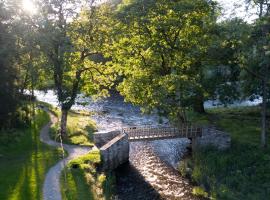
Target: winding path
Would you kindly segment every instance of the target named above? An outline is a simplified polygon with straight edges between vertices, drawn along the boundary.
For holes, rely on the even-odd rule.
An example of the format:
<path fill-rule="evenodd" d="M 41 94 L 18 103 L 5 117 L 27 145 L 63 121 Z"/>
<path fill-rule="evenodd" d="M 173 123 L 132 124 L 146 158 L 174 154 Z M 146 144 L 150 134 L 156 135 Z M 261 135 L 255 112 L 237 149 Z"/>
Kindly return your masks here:
<path fill-rule="evenodd" d="M 45 180 L 43 186 L 43 200 L 62 200 L 60 188 L 60 180 L 61 172 L 64 168 L 65 164 L 69 161 L 75 158 L 85 154 L 89 152 L 92 149 L 89 147 L 84 147 L 76 145 L 71 145 L 63 144 L 63 148 L 68 152 L 68 157 L 59 161 L 57 164 L 50 168 L 45 177 Z M 61 144 L 55 141 L 51 140 L 50 136 L 49 135 L 49 130 L 51 126 L 57 122 L 57 118 L 47 109 L 43 109 L 50 114 L 50 122 L 42 128 L 42 129 L 40 133 L 40 139 L 42 142 L 54 147 L 61 147 Z"/>

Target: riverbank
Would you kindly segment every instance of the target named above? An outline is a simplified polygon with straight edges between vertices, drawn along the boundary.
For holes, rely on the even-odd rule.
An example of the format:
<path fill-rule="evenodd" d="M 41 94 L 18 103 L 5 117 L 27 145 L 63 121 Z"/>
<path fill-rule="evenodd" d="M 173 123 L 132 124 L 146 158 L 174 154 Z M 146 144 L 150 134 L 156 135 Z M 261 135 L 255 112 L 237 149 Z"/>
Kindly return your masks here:
<path fill-rule="evenodd" d="M 205 124 L 210 123 L 225 131 L 231 135 L 232 139 L 232 145 L 229 150 L 221 152 L 211 148 L 205 149 L 201 149 L 193 153 L 192 158 L 183 161 L 180 168 L 183 174 L 188 176 L 204 190 L 208 192 L 213 199 L 244 199 L 248 200 L 257 199 L 268 199 L 270 195 L 270 148 L 263 150 L 260 147 L 260 111 L 258 107 L 244 107 L 242 108 L 221 108 L 208 110 L 208 114 L 201 116 L 197 115 L 193 117 L 193 121 L 198 121 Z M 268 116 L 268 123 L 270 120 L 270 116 Z M 183 170 L 184 168 L 188 170 Z"/>
<path fill-rule="evenodd" d="M 260 150 L 259 146 L 260 134 L 260 115 L 258 107 L 245 107 L 239 108 L 227 108 L 209 109 L 207 115 L 190 115 L 189 119 L 194 122 L 203 125 L 208 124 L 212 124 L 231 134 L 232 140 L 232 148 L 226 152 L 221 152 L 211 149 L 202 150 L 194 154 L 191 160 L 186 162 L 191 179 L 201 188 L 197 188 L 191 193 L 201 193 L 205 195 L 201 189 L 207 191 L 213 199 L 264 199 L 270 196 L 268 189 L 270 184 L 268 180 L 270 180 L 268 173 L 270 164 L 268 160 L 269 158 L 269 149 L 265 152 Z M 125 112 L 131 113 L 132 108 L 123 107 L 119 104 L 114 106 L 112 102 L 106 104 L 110 107 L 107 107 L 102 103 L 100 107 L 97 103 L 96 107 L 101 108 L 100 122 L 97 123 L 103 123 L 102 126 L 110 130 L 124 124 L 130 124 L 135 123 L 135 119 L 139 121 L 139 118 L 133 118 L 128 122 L 129 119 Z M 166 152 L 163 157 L 167 163 L 172 161 Z M 114 108 L 118 112 L 113 112 Z M 126 120 L 122 121 L 123 117 Z"/>

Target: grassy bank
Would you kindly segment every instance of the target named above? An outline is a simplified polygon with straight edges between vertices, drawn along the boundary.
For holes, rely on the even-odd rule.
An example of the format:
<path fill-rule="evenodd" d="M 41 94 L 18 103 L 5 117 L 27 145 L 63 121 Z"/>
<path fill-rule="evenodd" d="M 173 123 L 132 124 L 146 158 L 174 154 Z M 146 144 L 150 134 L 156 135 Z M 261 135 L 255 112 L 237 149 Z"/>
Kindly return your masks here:
<path fill-rule="evenodd" d="M 45 112 L 38 110 L 32 123 L 28 126 L 23 128 L 6 131 L 1 131 L 0 136 L 0 199 L 7 200 L 35 200 L 42 199 L 42 186 L 46 173 L 50 167 L 56 163 L 60 155 L 60 151 L 52 148 L 40 142 L 39 137 L 39 132 L 42 126 L 46 124 L 49 120 L 49 116 Z"/>
<path fill-rule="evenodd" d="M 64 200 L 94 200 L 111 199 L 113 194 L 114 180 L 112 175 L 106 174 L 99 172 L 98 167 L 100 164 L 100 156 L 99 151 L 95 150 L 88 154 L 79 158 L 72 160 L 68 165 L 66 169 L 62 174 L 61 181 L 61 188 L 62 196 Z"/>
<path fill-rule="evenodd" d="M 67 137 L 63 139 L 63 142 L 67 144 L 71 144 L 87 146 L 93 146 L 93 135 L 96 129 L 96 126 L 91 117 L 92 114 L 90 112 L 82 111 L 75 111 L 71 110 L 68 115 L 67 124 Z M 50 129 L 51 137 L 55 140 L 59 140 L 58 133 L 57 135 L 59 128 L 59 123 L 58 123 Z M 56 115 L 60 118 L 61 114 L 59 109 L 53 108 L 49 109 L 53 110 Z"/>
<path fill-rule="evenodd" d="M 269 199 L 270 195 L 270 148 L 263 150 L 260 147 L 260 115 L 258 107 L 251 107 L 249 108 L 213 109 L 214 110 L 209 110 L 207 115 L 194 117 L 193 121 L 201 121 L 205 124 L 209 123 L 214 124 L 221 129 L 229 133 L 232 138 L 232 144 L 231 149 L 221 152 L 211 148 L 201 149 L 193 154 L 192 158 L 182 162 L 180 167 L 183 174 L 187 174 L 195 182 L 208 192 L 213 199 L 222 199 L 237 200 L 242 199 L 249 200 L 260 200 Z M 195 193 L 199 191 L 197 187 Z M 189 170 L 183 170 L 183 168 L 188 169 Z"/>
<path fill-rule="evenodd" d="M 93 151 L 86 155 L 71 161 L 62 173 L 61 180 L 61 188 L 62 198 L 65 200 L 87 200 L 91 199 L 95 200 L 110 199 L 114 193 L 114 175 L 110 174 L 106 174 L 98 170 L 101 161 L 99 151 Z M 67 133 L 68 137 L 63 140 L 64 143 L 88 146 L 93 146 L 93 134 L 95 130 L 95 125 L 91 118 L 92 113 L 84 111 L 75 111 L 71 110 L 68 115 L 67 126 Z M 59 128 L 59 124 L 57 124 L 51 128 L 51 137 L 57 140 L 57 131 Z M 43 103 L 45 106 L 50 108 L 59 119 L 61 114 L 59 109 L 55 108 L 50 105 Z"/>

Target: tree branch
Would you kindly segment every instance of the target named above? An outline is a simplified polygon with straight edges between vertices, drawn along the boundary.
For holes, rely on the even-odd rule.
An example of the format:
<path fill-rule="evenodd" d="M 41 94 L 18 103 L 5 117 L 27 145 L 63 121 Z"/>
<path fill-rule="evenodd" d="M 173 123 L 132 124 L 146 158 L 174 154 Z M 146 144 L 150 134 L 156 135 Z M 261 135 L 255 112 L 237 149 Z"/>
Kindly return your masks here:
<path fill-rule="evenodd" d="M 94 55 L 100 54 L 100 52 L 86 52 L 89 50 L 85 49 L 81 52 L 81 56 L 80 60 L 82 61 L 89 56 Z"/>
<path fill-rule="evenodd" d="M 259 79 L 263 79 L 264 78 L 261 74 L 257 74 L 257 73 L 251 70 L 246 67 L 243 67 L 244 69 L 245 70 L 249 73 L 253 75 L 255 77 Z"/>

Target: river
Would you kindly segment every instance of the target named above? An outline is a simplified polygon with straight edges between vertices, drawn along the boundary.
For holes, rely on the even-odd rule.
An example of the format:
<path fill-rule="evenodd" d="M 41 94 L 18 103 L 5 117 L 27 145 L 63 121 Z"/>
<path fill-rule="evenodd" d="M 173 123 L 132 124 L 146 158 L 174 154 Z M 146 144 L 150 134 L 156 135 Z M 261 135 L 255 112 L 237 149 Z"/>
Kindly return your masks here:
<path fill-rule="evenodd" d="M 130 142 L 130 159 L 128 163 L 120 167 L 116 170 L 116 186 L 117 190 L 116 199 L 121 200 L 155 200 L 166 199 L 171 200 L 199 199 L 192 195 L 192 186 L 187 179 L 181 177 L 177 170 L 178 163 L 187 152 L 187 148 L 189 145 L 189 139 L 167 139 L 162 140 L 143 142 Z M 89 98 L 80 95 L 72 109 L 77 110 L 83 110 L 90 111 L 94 113 L 91 117 L 96 123 L 99 132 L 116 130 L 128 126 L 134 126 L 147 125 L 151 126 L 168 125 L 169 121 L 154 114 L 148 115 L 140 113 L 140 108 L 124 102 L 123 98 L 118 95 L 113 95 L 112 97 L 94 102 Z M 46 102 L 56 106 L 58 105 L 57 99 L 53 91 L 44 92 L 34 91 L 38 100 Z M 233 105 L 252 105 L 260 103 L 260 99 L 255 102 L 246 101 L 242 102 L 237 102 Z M 221 106 L 216 102 L 209 101 L 204 103 L 207 108 Z M 88 105 L 81 106 L 86 103 Z"/>

